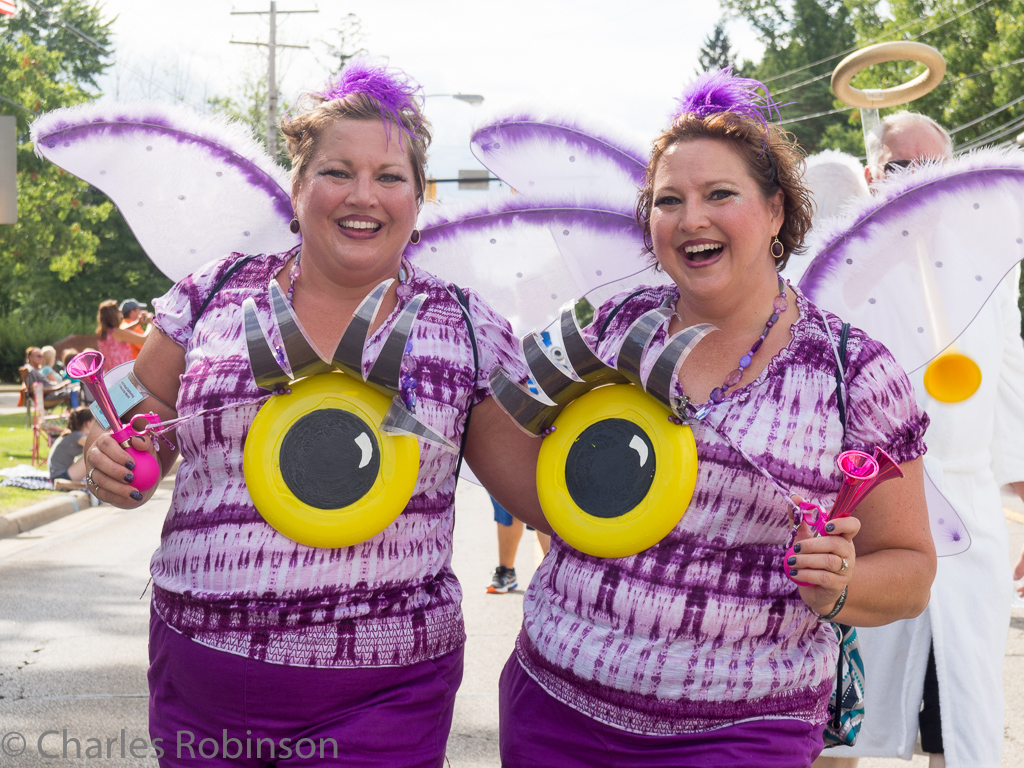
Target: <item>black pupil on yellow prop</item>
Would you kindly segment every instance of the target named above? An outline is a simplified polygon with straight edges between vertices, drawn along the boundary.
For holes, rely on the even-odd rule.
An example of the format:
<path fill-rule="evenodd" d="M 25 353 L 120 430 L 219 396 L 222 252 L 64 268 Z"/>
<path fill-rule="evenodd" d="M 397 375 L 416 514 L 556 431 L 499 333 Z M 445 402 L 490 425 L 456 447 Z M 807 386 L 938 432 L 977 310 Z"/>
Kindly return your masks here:
<path fill-rule="evenodd" d="M 372 429 L 356 415 L 340 409 L 321 409 L 305 415 L 293 424 L 281 442 L 280 463 L 282 476 L 288 488 L 299 500 L 312 507 L 323 509 L 337 509 L 348 506 L 359 500 L 372 488 L 379 471 L 379 448 Z"/>
<path fill-rule="evenodd" d="M 629 512 L 645 498 L 652 484 L 656 468 L 654 448 L 647 434 L 635 423 L 624 419 L 605 419 L 586 428 L 573 443 L 566 458 L 565 472 L 567 489 L 574 502 L 583 511 L 599 518 L 614 518 Z"/>

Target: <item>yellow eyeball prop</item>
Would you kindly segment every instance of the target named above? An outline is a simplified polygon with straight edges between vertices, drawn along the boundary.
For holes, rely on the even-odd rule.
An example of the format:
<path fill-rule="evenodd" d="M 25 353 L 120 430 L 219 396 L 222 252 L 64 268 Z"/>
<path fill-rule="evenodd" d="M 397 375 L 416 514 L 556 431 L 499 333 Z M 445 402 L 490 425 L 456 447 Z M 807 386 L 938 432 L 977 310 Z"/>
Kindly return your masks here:
<path fill-rule="evenodd" d="M 569 404 L 554 422 L 556 431 L 544 438 L 538 462 L 537 479 L 539 500 L 550 525 L 567 543 L 583 553 L 606 558 L 626 557 L 647 549 L 665 537 L 680 521 L 692 497 L 697 477 L 697 451 L 691 429 L 669 422 L 669 410 L 634 385 L 618 384 L 596 388 Z"/>
<path fill-rule="evenodd" d="M 409 503 L 418 476 L 419 448 L 415 437 L 382 434 L 378 428 L 392 400 L 366 384 L 337 370 L 292 382 L 291 394 L 274 396 L 258 412 L 250 428 L 244 448 L 243 464 L 246 483 L 257 510 L 272 527 L 288 538 L 308 546 L 328 548 L 349 546 L 365 541 L 388 527 Z"/>
<path fill-rule="evenodd" d="M 979 367 L 971 358 L 954 350 L 943 353 L 929 364 L 925 370 L 923 381 L 926 390 L 930 396 L 943 403 L 958 403 L 970 398 L 980 386 L 982 379 L 982 374 Z"/>

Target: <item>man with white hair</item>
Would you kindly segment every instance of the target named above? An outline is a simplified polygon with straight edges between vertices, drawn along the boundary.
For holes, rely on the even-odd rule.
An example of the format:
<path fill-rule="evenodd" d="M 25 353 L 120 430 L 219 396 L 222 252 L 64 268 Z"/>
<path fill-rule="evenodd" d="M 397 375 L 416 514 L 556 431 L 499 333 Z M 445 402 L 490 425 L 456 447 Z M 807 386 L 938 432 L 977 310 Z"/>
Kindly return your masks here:
<path fill-rule="evenodd" d="M 915 164 L 930 161 L 941 161 L 951 159 L 953 152 L 952 140 L 948 132 L 933 119 L 922 114 L 900 111 L 886 117 L 870 131 L 866 138 L 867 162 L 864 172 L 869 185 L 882 181 L 887 175 L 899 172 Z"/>
<path fill-rule="evenodd" d="M 920 402 L 931 418 L 925 462 L 929 475 L 959 514 L 971 538 L 970 548 L 960 554 L 940 558 L 928 608 L 921 616 L 882 627 L 858 629 L 866 681 L 865 718 L 855 746 L 831 749 L 814 766 L 856 766 L 854 755 L 911 758 L 919 730 L 921 749 L 930 755 L 929 766 L 1000 766 L 1003 741 L 1004 705 L 1002 675 L 1010 615 L 1011 575 L 1007 560 L 1008 538 L 1000 488 L 1008 484 L 1024 499 L 1024 348 L 1020 339 L 1021 315 L 1018 305 L 1020 266 L 1007 276 L 958 341 L 960 351 L 974 359 L 982 370 L 982 388 L 965 402 L 949 404 L 934 399 L 925 392 L 922 372 L 911 376 Z M 915 165 L 952 158 L 952 143 L 948 133 L 930 117 L 902 111 L 886 118 L 868 135 L 866 179 L 874 192 L 887 176 L 913 171 Z"/>

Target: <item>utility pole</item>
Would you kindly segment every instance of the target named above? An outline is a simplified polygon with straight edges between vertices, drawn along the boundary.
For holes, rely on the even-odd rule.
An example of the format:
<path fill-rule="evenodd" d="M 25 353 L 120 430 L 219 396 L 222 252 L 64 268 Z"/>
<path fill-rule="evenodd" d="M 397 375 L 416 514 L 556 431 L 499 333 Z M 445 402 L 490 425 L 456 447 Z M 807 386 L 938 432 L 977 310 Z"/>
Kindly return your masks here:
<path fill-rule="evenodd" d="M 267 141 L 268 151 L 272 157 L 276 158 L 278 151 L 277 109 L 278 95 L 276 80 L 276 51 L 278 47 L 308 49 L 308 45 L 299 45 L 277 44 L 276 38 L 277 14 L 306 13 L 317 13 L 317 10 L 301 10 L 277 11 L 276 0 L 271 0 L 269 12 L 269 34 L 268 43 L 230 40 L 231 44 L 242 44 L 268 47 L 268 96 Z M 232 11 L 230 15 L 264 15 L 268 11 Z"/>

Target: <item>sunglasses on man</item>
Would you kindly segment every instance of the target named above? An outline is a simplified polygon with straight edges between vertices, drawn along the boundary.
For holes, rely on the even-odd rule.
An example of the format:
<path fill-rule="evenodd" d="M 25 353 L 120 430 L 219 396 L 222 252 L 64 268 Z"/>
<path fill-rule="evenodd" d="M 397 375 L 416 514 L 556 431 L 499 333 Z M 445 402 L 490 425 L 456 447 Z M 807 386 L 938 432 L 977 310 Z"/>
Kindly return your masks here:
<path fill-rule="evenodd" d="M 887 162 L 884 166 L 885 175 L 887 175 L 904 170 L 916 164 L 916 161 L 907 159 L 909 160 L 895 160 Z"/>

